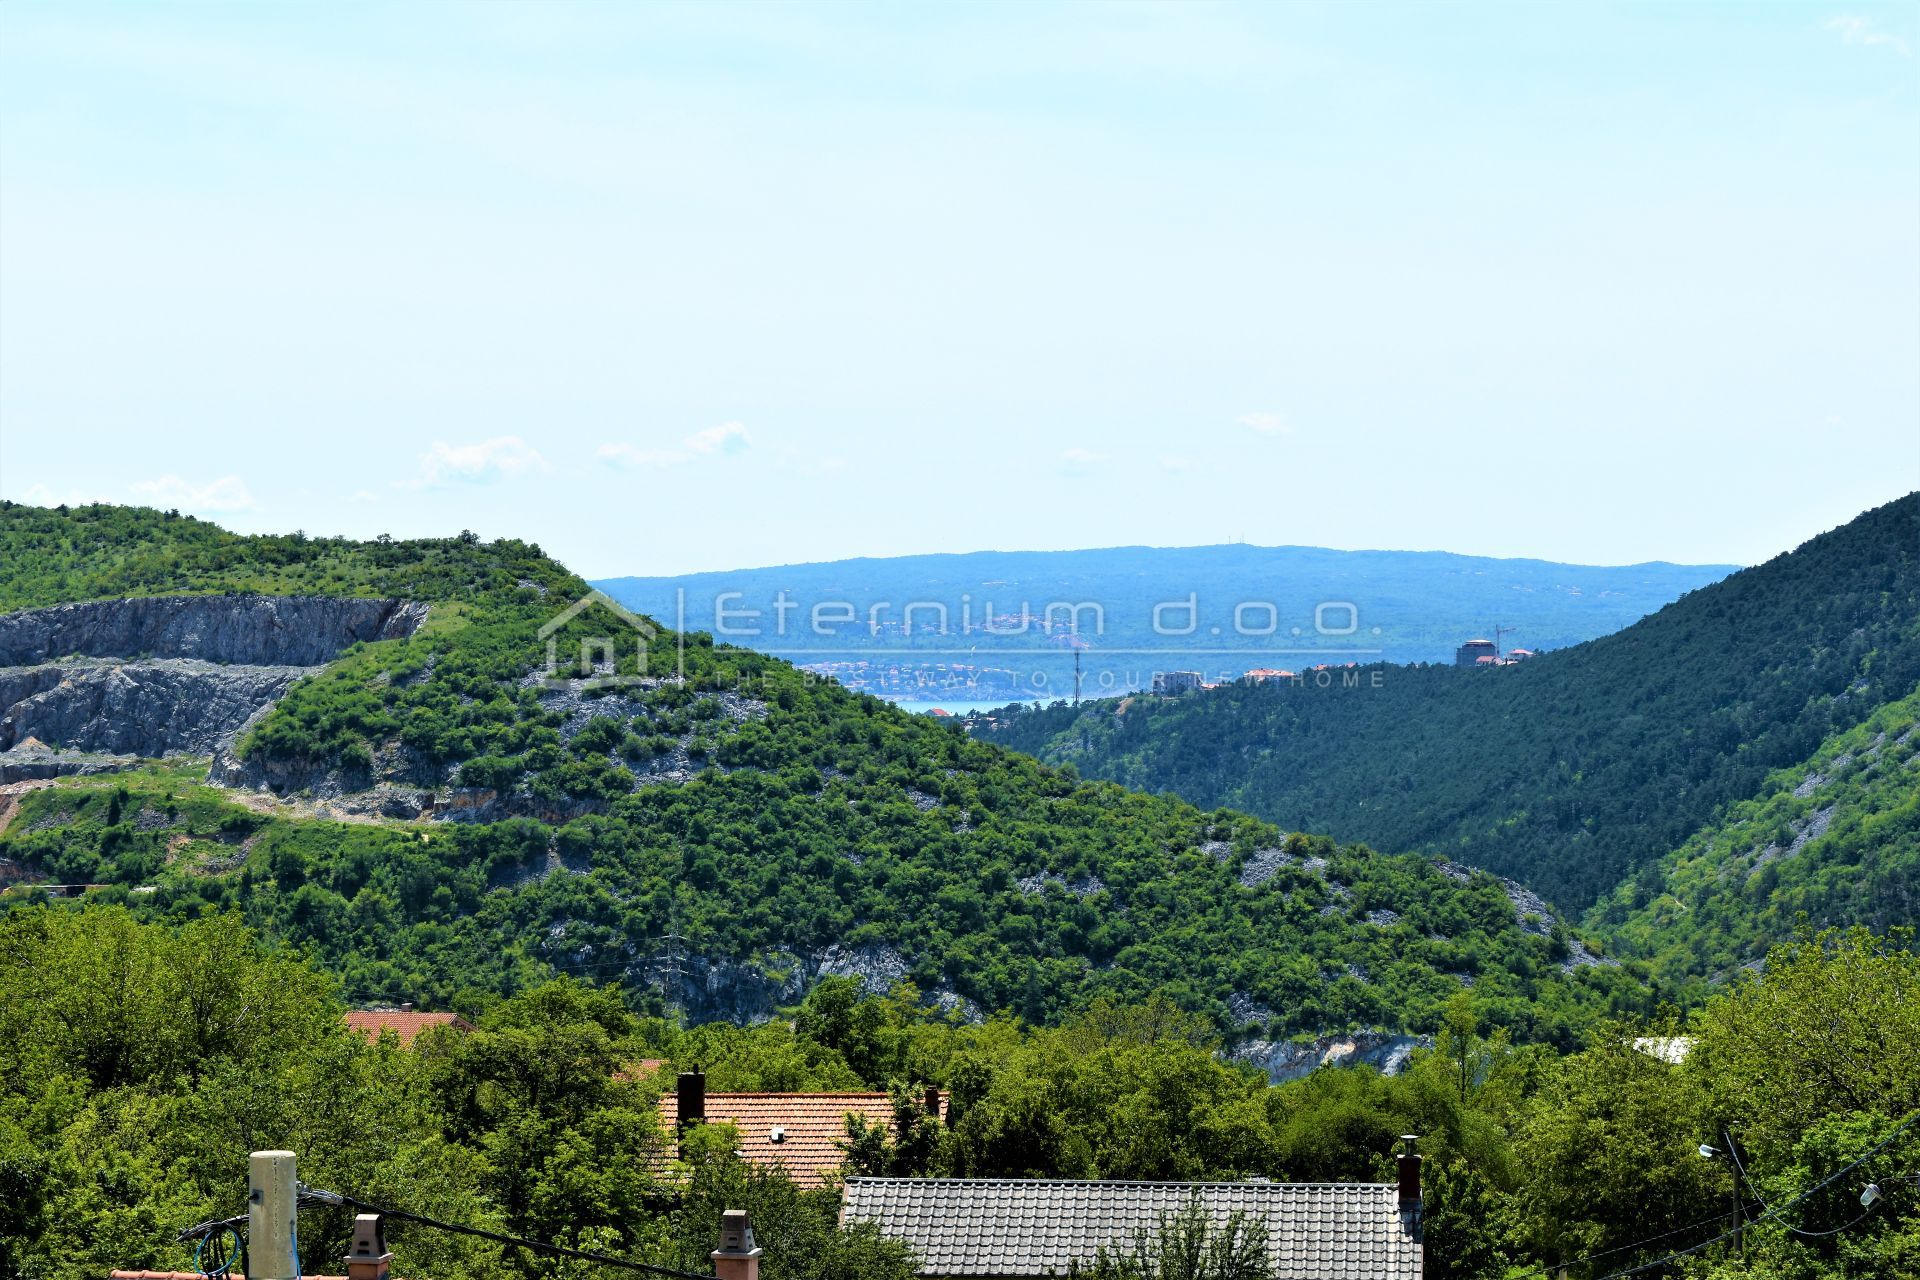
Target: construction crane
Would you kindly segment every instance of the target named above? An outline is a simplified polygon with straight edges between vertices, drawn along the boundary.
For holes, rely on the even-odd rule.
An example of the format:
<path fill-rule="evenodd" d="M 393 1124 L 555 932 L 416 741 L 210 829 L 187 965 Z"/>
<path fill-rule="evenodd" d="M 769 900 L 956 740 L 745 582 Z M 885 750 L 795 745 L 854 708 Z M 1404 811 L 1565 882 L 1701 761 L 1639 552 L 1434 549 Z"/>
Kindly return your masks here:
<path fill-rule="evenodd" d="M 1497 624 L 1494 628 L 1495 657 L 1499 657 L 1502 653 L 1501 644 L 1501 636 L 1515 632 L 1518 628 L 1503 626 Z"/>

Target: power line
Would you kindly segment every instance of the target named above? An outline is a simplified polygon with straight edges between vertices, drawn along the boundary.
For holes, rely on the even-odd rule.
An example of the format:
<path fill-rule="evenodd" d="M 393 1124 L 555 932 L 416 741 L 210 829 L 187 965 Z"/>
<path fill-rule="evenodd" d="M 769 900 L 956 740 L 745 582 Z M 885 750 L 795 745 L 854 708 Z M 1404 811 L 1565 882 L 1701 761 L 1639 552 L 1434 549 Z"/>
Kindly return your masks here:
<path fill-rule="evenodd" d="M 1721 1242 L 1804 1201 L 1848 1174 L 1892 1143 L 1902 1133 L 1920 1119 L 1920 1113 L 1916 1113 L 1896 1128 L 1884 1139 L 1838 1171 L 1790 1200 L 1768 1209 L 1750 1224 L 1744 1224 L 1713 1238 L 1647 1263 L 1610 1273 L 1601 1280 L 1619 1280 L 1663 1265 Z"/>
<path fill-rule="evenodd" d="M 1713 1217 L 1667 1230 L 1656 1236 L 1648 1236 L 1643 1240 L 1635 1240 L 1630 1244 L 1618 1244 L 1608 1249 L 1600 1249 L 1595 1253 L 1590 1253 L 1538 1270 L 1531 1270 L 1522 1276 L 1515 1276 L 1514 1280 L 1550 1280 L 1555 1272 L 1587 1263 L 1595 1263 L 1604 1257 L 1612 1257 L 1617 1253 L 1625 1253 L 1630 1249 L 1644 1249 L 1649 1245 L 1692 1232 L 1704 1226 L 1709 1226 L 1754 1210 L 1741 1203 L 1740 1209 L 1729 1209 L 1724 1213 L 1716 1213 Z"/>
<path fill-rule="evenodd" d="M 1873 1211 L 1869 1204 L 1862 1213 L 1842 1226 L 1825 1231 L 1811 1232 L 1792 1226 L 1785 1227 L 1791 1234 L 1808 1239 L 1817 1239 L 1836 1235 L 1863 1220 Z M 1728 1154 L 1741 1178 L 1749 1188 L 1754 1188 L 1754 1180 L 1746 1170 L 1738 1154 L 1737 1147 L 1728 1133 Z M 1755 1199 L 1761 1203 L 1763 1209 L 1768 1208 L 1756 1188 L 1754 1192 Z"/>
<path fill-rule="evenodd" d="M 1892 1142 L 1900 1133 L 1920 1119 L 1917 1113 L 1890 1133 L 1887 1138 L 1831 1177 L 1777 1207 L 1769 1207 L 1756 1196 L 1755 1203 L 1763 1212 L 1728 1231 L 1651 1263 L 1612 1273 L 1602 1280 L 1617 1280 L 1657 1266 L 1731 1238 L 1809 1197 L 1854 1169 Z M 1512 1280 L 1548 1280 L 1558 1272 L 1619 1253 L 1642 1248 L 1654 1243 L 1751 1212 L 1743 1201 L 1740 1207 L 1658 1234 L 1560 1263 L 1516 1277 Z M 1867 1215 L 1863 1215 L 1831 1232 L 1798 1234 L 1816 1237 L 1835 1234 L 1857 1223 Z"/>
<path fill-rule="evenodd" d="M 583 1260 L 632 1271 L 682 1280 L 716 1280 L 710 1273 L 697 1273 L 628 1260 L 604 1254 L 512 1236 L 484 1229 L 448 1222 L 409 1212 L 376 1205 L 343 1193 L 321 1191 L 301 1185 L 301 1197 L 315 1202 L 333 1204 L 454 1233 L 476 1237 L 550 1256 Z"/>
<path fill-rule="evenodd" d="M 1728 1210 L 1704 1219 L 1626 1244 L 1605 1249 L 1514 1278 L 1514 1280 L 1548 1280 L 1558 1272 L 1619 1253 L 1645 1247 L 1650 1244 L 1712 1225 L 1751 1210 L 1743 1204 L 1739 1210 Z"/>

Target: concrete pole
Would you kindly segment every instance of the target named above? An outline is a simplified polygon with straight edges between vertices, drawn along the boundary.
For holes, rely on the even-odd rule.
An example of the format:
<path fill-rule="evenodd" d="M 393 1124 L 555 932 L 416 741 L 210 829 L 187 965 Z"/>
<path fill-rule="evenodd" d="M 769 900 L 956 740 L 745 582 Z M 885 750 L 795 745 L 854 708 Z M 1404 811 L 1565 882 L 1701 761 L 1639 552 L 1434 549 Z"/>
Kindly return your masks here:
<path fill-rule="evenodd" d="M 294 1254 L 296 1211 L 296 1177 L 294 1152 L 272 1150 L 252 1152 L 249 1162 L 249 1229 L 248 1240 L 249 1280 L 299 1280 L 299 1270 Z"/>

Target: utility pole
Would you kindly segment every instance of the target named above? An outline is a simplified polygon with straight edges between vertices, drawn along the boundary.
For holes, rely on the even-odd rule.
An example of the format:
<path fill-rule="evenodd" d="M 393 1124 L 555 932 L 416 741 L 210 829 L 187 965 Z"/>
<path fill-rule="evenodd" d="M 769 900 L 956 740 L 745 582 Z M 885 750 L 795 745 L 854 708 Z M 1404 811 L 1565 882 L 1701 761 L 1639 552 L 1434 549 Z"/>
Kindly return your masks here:
<path fill-rule="evenodd" d="M 678 890 L 676 885 L 670 905 L 669 931 L 662 940 L 666 943 L 665 964 L 662 971 L 662 985 L 669 1011 L 685 1012 L 683 983 L 687 973 L 683 949 L 687 939 L 679 932 L 679 913 Z"/>
<path fill-rule="evenodd" d="M 300 1268 L 295 1251 L 297 1177 L 294 1152 L 282 1150 L 251 1152 L 249 1160 L 249 1219 L 248 1248 L 249 1280 L 300 1280 Z"/>
<path fill-rule="evenodd" d="M 1744 1260 L 1744 1244 L 1743 1199 L 1741 1181 L 1742 1168 L 1730 1129 L 1723 1126 L 1723 1138 L 1726 1143 L 1733 1174 L 1733 1219 L 1734 1223 L 1733 1248 L 1735 1257 Z"/>

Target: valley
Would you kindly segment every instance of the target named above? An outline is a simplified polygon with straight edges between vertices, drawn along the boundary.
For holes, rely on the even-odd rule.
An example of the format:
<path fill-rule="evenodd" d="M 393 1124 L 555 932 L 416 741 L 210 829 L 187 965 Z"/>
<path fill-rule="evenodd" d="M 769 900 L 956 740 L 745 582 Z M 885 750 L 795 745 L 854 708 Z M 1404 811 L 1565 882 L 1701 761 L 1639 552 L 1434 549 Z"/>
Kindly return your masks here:
<path fill-rule="evenodd" d="M 0 1280 L 1920 1280 L 1920 4 L 1112 1 L 587 0 L 397 3 L 0 2 Z"/>
<path fill-rule="evenodd" d="M 1442 666 L 1379 668 L 1378 688 L 1284 682 L 1240 683 L 1195 693 L 1023 710 L 980 723 L 980 737 L 1143 790 L 1174 792 L 1202 805 L 1230 805 L 1293 828 L 1342 832 L 1377 845 L 1460 859 L 1518 879 L 1569 910 L 1582 910 L 1765 786 L 1769 773 L 1810 758 L 1823 740 L 1856 726 L 1920 686 L 1920 497 L 1908 494 L 1760 565 L 1688 595 L 1616 633 L 1489 672 Z"/>
<path fill-rule="evenodd" d="M 345 577 L 357 585 L 329 611 L 313 596 L 169 595 L 197 583 L 197 561 L 259 557 L 234 585 L 264 577 L 273 547 L 189 522 L 101 508 L 76 511 L 60 539 L 32 526 L 44 516 L 13 508 L 15 562 L 105 522 L 150 596 L 11 614 L 22 662 L 77 648 L 163 656 L 128 661 L 120 679 L 147 680 L 137 663 L 259 658 L 254 642 L 276 636 L 303 659 L 371 627 L 371 636 L 257 704 L 228 707 L 206 763 L 168 720 L 119 722 L 120 739 L 52 741 L 77 764 L 104 743 L 176 763 L 84 776 L 21 796 L 0 855 L 52 882 L 116 884 L 107 896 L 159 914 L 238 908 L 269 935 L 314 948 L 354 994 L 443 1002 L 469 987 L 508 992 L 546 973 L 621 983 L 641 1005 L 701 1019 L 768 1017 L 826 976 L 851 976 L 876 993 L 904 980 L 968 1018 L 1008 1009 L 1050 1023 L 1093 1000 L 1165 992 L 1233 1038 L 1430 1033 L 1446 1000 L 1468 982 L 1518 1035 L 1567 1044 L 1599 1009 L 1651 1008 L 1658 995 L 1635 973 L 1595 957 L 1566 927 L 1517 910 L 1499 880 L 1074 778 L 749 651 L 658 630 L 595 681 L 583 668 L 557 687 L 540 675 L 540 626 L 589 589 L 529 546 L 448 540 L 419 544 L 310 543 L 286 551 L 271 573 L 295 587 Z M 575 616 L 558 635 L 560 654 L 622 620 L 604 609 Z M 170 564 L 171 580 L 143 577 L 148 560 Z"/>
<path fill-rule="evenodd" d="M 1687 1137 L 1712 1113 L 1767 1133 L 1765 1097 L 1833 1043 L 1873 1064 L 1913 1018 L 1900 931 L 1914 924 L 1915 697 L 1910 498 L 1606 637 L 1494 670 L 1373 664 L 1324 682 L 1274 680 L 959 720 L 912 714 L 767 655 L 627 614 L 529 543 L 253 538 L 166 513 L 112 507 L 0 509 L 7 777 L 0 812 L 0 1043 L 35 1046 L 6 1073 L 32 1090 L 75 1079 L 95 1121 L 45 1119 L 0 1090 L 0 1178 L 25 1168 L 36 1206 L 21 1247 L 39 1251 L 92 1216 L 115 1149 L 162 1161 L 170 1136 L 141 1117 L 208 1106 L 198 1125 L 235 1151 L 257 1123 L 318 1156 L 318 1176 L 419 1202 L 422 1172 L 450 1213 L 553 1240 L 586 1225 L 650 1256 L 698 1266 L 709 1191 L 836 1258 L 834 1280 L 907 1279 L 910 1263 L 892 1242 L 833 1223 L 838 1197 L 651 1126 L 667 1063 L 736 1090 L 893 1089 L 895 1124 L 846 1130 L 847 1169 L 894 1178 L 1375 1179 L 1401 1133 L 1419 1133 L 1433 1167 L 1427 1256 L 1433 1276 L 1491 1279 L 1521 1259 L 1569 1256 L 1558 1223 L 1580 1221 L 1589 1248 L 1637 1249 L 1651 1226 L 1683 1231 L 1717 1201 Z M 1083 775 L 1116 760 L 1182 760 L 1181 787 L 1231 779 L 1252 798 L 1277 749 L 1206 762 L 1178 743 L 1203 722 L 1218 750 L 1282 710 L 1309 743 L 1395 724 L 1408 743 L 1345 756 L 1348 788 L 1397 763 L 1396 822 L 1461 823 L 1444 842 L 1351 810 L 1386 851 L 1343 840 L 1320 809 L 1286 824 Z M 1480 842 L 1459 778 L 1423 765 L 1475 739 L 1487 707 L 1507 738 L 1562 732 L 1581 757 L 1553 756 L 1555 803 L 1592 813 L 1572 839 Z M 1836 1150 L 1904 1151 L 1892 1115 L 1814 1107 L 1752 1156 L 1784 1180 L 1796 1145 L 1848 1126 Z M 469 1030 L 403 1050 L 344 1032 L 341 1006 L 458 1010 Z M 1628 1114 L 1596 1154 L 1632 1150 L 1665 1181 L 1650 1219 L 1641 1174 L 1615 1179 L 1572 1125 L 1596 1107 Z M 316 1056 L 262 1075 L 259 1009 Z M 1781 997 L 1821 1010 L 1807 1025 L 1755 1043 L 1749 1020 Z M 229 1192 L 198 1175 L 169 1175 L 133 1200 L 184 1193 L 211 1212 Z M 1799 622 L 1761 645 L 1709 624 L 1728 612 Z M 167 1248 L 135 1227 L 87 1256 L 161 1259 Z M 1646 653 L 1724 657 L 1691 689 Z M 254 1063 L 251 1086 L 219 1073 L 187 1094 L 185 1062 Z M 409 1256 L 454 1277 L 491 1264 L 414 1242 Z M 372 1107 L 392 1142 L 374 1146 L 329 1129 Z M 952 1094 L 944 1128 L 916 1122 L 918 1082 Z M 1521 752 L 1498 777 L 1501 804 L 1531 795 Z M 673 1214 L 642 1245 L 630 1227 L 649 1201 Z M 1920 1079 L 1894 1068 L 1872 1090 L 1919 1099 Z M 190 1027 L 168 1025 L 181 998 L 205 1011 Z M 1904 1247 L 1897 1230 L 1871 1237 L 1874 1258 Z M 1644 710 L 1621 718 L 1595 680 Z M 1343 794 L 1325 774 L 1316 793 L 1332 813 Z M 85 1140 L 90 1122 L 116 1126 L 104 1149 Z M 587 1191 L 550 1150 L 594 1171 Z M 1053 764 L 980 738 L 1033 743 Z M 319 1208 L 302 1230 L 346 1231 Z M 1670 1062 L 1634 1045 L 1690 1045 Z M 1690 785 L 1671 787 L 1676 739 Z"/>

